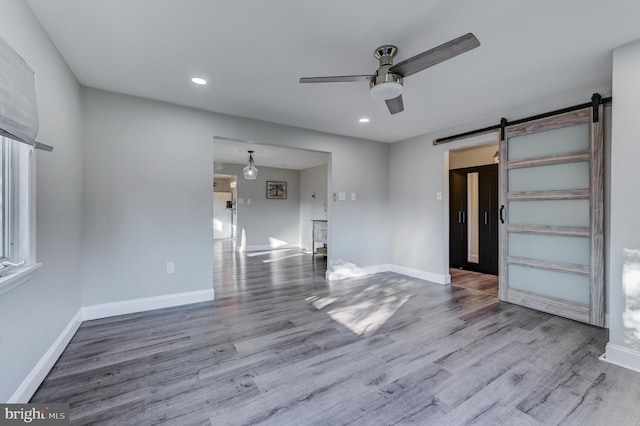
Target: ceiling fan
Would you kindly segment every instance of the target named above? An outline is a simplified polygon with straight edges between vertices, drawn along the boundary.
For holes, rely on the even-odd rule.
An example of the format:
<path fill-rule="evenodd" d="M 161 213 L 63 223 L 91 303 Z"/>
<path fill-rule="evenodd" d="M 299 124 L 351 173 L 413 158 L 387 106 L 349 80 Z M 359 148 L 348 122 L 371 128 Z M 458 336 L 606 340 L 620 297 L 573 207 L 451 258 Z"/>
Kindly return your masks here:
<path fill-rule="evenodd" d="M 369 81 L 370 85 L 370 93 L 373 99 L 385 100 L 390 113 L 395 114 L 404 111 L 402 95 L 403 82 L 404 78 L 480 46 L 480 42 L 471 32 L 441 45 L 416 55 L 393 66 L 393 58 L 397 55 L 398 47 L 391 45 L 384 45 L 379 47 L 374 51 L 374 55 L 379 61 L 379 67 L 374 75 L 361 75 L 318 77 L 306 77 L 300 78 L 300 83 L 323 83 Z"/>

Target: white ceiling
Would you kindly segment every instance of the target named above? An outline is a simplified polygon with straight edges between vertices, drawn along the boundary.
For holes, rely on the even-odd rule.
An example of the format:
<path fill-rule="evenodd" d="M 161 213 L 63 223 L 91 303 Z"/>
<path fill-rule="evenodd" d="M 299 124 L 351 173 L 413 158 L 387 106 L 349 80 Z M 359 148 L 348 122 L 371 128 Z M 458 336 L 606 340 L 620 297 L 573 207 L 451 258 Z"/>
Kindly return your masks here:
<path fill-rule="evenodd" d="M 300 149 L 295 149 L 257 144 L 250 142 L 214 137 L 214 156 L 216 161 L 215 168 L 215 173 L 226 173 L 220 163 L 247 164 L 249 156 L 248 150 L 253 150 L 254 163 L 256 167 L 270 167 L 287 169 L 302 170 L 328 163 L 329 159 L 329 154 L 320 152 Z"/>
<path fill-rule="evenodd" d="M 180 104 L 217 112 L 380 141 L 391 142 L 467 123 L 493 123 L 531 101 L 550 109 L 588 101 L 593 89 L 611 86 L 611 49 L 640 37 L 640 1 L 630 0 L 541 0 L 535 1 L 493 0 L 488 1 L 468 0 L 324 0 L 320 1 L 276 0 L 219 1 L 215 0 L 27 0 L 82 85 Z M 299 84 L 298 77 L 373 73 L 378 65 L 371 52 L 379 45 L 393 43 L 400 48 L 395 63 L 471 31 L 481 41 L 481 47 L 405 79 L 404 112 L 390 116 L 383 102 L 370 99 L 367 83 Z M 192 76 L 203 76 L 210 84 L 197 87 L 190 82 Z M 357 123 L 362 115 L 372 119 L 366 126 Z"/>

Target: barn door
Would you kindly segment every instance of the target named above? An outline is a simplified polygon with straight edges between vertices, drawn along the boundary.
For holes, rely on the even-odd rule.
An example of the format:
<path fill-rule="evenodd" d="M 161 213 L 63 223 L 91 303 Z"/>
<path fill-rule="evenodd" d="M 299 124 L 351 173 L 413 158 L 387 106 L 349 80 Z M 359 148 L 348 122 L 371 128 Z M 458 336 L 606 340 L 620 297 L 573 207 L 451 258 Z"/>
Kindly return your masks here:
<path fill-rule="evenodd" d="M 504 135 L 500 143 L 500 246 L 499 296 L 501 300 L 599 326 L 604 326 L 603 231 L 603 107 L 595 109 L 587 108 L 504 128 Z"/>

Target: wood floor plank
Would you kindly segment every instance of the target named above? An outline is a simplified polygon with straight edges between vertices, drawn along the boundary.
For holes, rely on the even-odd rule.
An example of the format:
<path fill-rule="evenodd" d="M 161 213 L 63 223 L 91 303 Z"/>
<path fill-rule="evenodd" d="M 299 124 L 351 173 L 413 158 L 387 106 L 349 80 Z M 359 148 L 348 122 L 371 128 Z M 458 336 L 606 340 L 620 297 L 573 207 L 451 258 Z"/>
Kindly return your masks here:
<path fill-rule="evenodd" d="M 215 301 L 84 322 L 34 396 L 32 402 L 69 402 L 72 425 L 294 425 L 485 424 L 532 425 L 563 424 L 596 425 L 605 424 L 628 425 L 640 418 L 640 375 L 597 360 L 608 340 L 605 330 L 496 300 L 497 278 L 467 271 L 452 270 L 452 286 L 443 286 L 389 272 L 328 283 L 324 277 L 327 260 L 290 250 L 257 253 L 235 253 L 227 242 L 216 242 L 214 252 L 214 275 Z"/>

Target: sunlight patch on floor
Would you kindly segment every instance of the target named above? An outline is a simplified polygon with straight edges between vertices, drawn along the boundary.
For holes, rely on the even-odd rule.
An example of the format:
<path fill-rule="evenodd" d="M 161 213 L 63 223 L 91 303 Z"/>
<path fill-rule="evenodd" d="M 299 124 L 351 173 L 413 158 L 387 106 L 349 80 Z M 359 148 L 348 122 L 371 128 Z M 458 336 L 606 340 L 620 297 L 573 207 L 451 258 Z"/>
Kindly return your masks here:
<path fill-rule="evenodd" d="M 257 251 L 253 252 L 246 252 L 245 256 L 251 257 L 267 255 L 274 254 L 272 253 L 284 252 L 289 251 L 294 249 L 278 249 L 276 250 Z"/>
<path fill-rule="evenodd" d="M 313 296 L 305 299 L 319 310 L 329 308 L 326 312 L 332 319 L 348 328 L 355 333 L 361 336 L 369 336 L 378 330 L 396 313 L 398 309 L 408 301 L 411 296 L 405 292 L 403 288 L 374 285 L 368 287 L 358 294 L 348 299 L 333 296 L 323 297 Z"/>
<path fill-rule="evenodd" d="M 295 257 L 302 256 L 305 254 L 303 253 L 297 253 L 293 254 L 286 256 L 279 257 L 274 259 L 262 260 L 263 263 L 270 263 L 280 261 L 286 259 Z"/>

